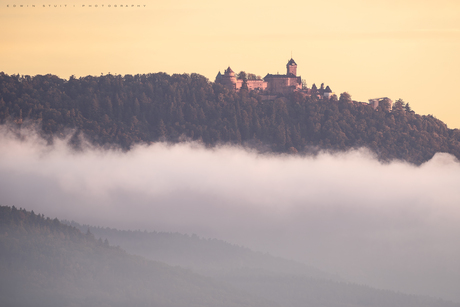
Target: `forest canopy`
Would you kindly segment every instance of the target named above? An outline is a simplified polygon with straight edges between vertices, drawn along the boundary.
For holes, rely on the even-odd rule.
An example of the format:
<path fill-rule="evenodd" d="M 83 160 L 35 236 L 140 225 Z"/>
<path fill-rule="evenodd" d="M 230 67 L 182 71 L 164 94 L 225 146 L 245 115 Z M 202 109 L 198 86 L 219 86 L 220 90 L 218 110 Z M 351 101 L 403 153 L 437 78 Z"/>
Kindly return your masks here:
<path fill-rule="evenodd" d="M 382 161 L 398 159 L 417 164 L 427 161 L 437 152 L 448 152 L 460 159 L 460 130 L 450 129 L 441 121 L 430 115 L 422 116 L 415 113 L 407 103 L 400 99 L 391 107 L 382 103 L 375 111 L 370 105 L 353 101 L 348 93 L 342 93 L 339 99 L 326 99 L 304 96 L 297 92 L 267 100 L 262 92 L 243 90 L 235 92 L 198 74 L 173 74 L 160 73 L 137 75 L 107 75 L 62 79 L 54 75 L 22 76 L 1 73 L 0 76 L 0 123 L 22 127 L 27 123 L 39 124 L 41 135 L 51 142 L 54 137 L 66 137 L 66 131 L 72 131 L 71 145 L 78 147 L 83 136 L 89 139 L 93 144 L 105 146 L 120 146 L 127 150 L 136 144 L 163 141 L 171 142 L 198 141 L 208 146 L 224 144 L 235 144 L 258 149 L 264 152 L 314 154 L 320 151 L 343 151 L 363 147 L 370 149 Z"/>

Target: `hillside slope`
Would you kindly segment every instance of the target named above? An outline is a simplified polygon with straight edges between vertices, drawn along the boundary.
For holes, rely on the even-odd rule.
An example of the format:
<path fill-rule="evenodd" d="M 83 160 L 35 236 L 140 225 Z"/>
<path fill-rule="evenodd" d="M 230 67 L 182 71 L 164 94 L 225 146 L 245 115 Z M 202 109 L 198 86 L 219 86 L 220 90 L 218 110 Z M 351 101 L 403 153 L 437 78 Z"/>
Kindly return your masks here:
<path fill-rule="evenodd" d="M 362 147 L 370 148 L 382 162 L 397 159 L 419 164 L 431 159 L 436 152 L 448 152 L 460 159 L 460 130 L 450 129 L 441 121 L 430 115 L 424 116 L 418 115 L 402 100 L 397 101 L 392 109 L 383 105 L 374 110 L 371 106 L 352 101 L 350 95 L 343 93 L 338 101 L 305 97 L 297 93 L 267 101 L 256 91 L 230 91 L 219 84 L 209 82 L 205 77 L 197 74 L 169 75 L 162 73 L 131 76 L 111 75 L 65 80 L 52 75 L 24 76 L 0 74 L 0 124 L 8 123 L 21 127 L 28 123 L 39 124 L 43 136 L 51 141 L 53 137 L 64 137 L 67 130 L 74 129 L 71 144 L 78 148 L 81 144 L 81 135 L 87 136 L 94 144 L 109 146 L 120 146 L 127 149 L 136 144 L 161 141 L 178 142 L 189 140 L 201 141 L 210 146 L 226 143 L 243 145 L 264 151 L 314 154 L 321 150 L 342 151 Z"/>
<path fill-rule="evenodd" d="M 221 282 L 195 274 L 187 270 L 172 267 L 162 263 L 150 261 L 138 256 L 130 255 L 118 248 L 112 247 L 100 240 L 96 240 L 91 233 L 83 234 L 76 228 L 61 224 L 57 219 L 52 220 L 30 212 L 7 207 L 0 207 L 0 301 L 2 306 L 236 306 L 278 306 L 266 300 L 261 299 L 240 290 L 235 290 Z"/>
<path fill-rule="evenodd" d="M 90 231 L 96 238 L 107 239 L 112 245 L 119 246 L 130 253 L 142 256 L 149 259 L 187 268 L 204 275 L 213 276 L 218 276 L 239 270 L 262 270 L 273 273 L 288 274 L 334 280 L 341 280 L 338 276 L 332 275 L 315 268 L 296 262 L 253 251 L 247 248 L 234 245 L 218 239 L 205 239 L 194 235 L 190 236 L 178 233 L 125 231 L 109 228 L 94 227 L 87 225 L 81 225 L 75 222 L 63 222 L 77 228 L 83 232 Z"/>
<path fill-rule="evenodd" d="M 397 307 L 424 306 L 428 307 L 441 306 L 460 307 L 460 305 L 427 297 L 415 296 L 363 286 L 342 281 L 337 277 L 305 265 L 291 261 L 252 251 L 246 248 L 229 244 L 220 240 L 207 240 L 194 235 L 190 236 L 177 233 L 165 233 L 134 231 L 123 231 L 115 229 L 96 227 L 70 222 L 83 232 L 88 230 L 102 240 L 109 239 L 112 244 L 119 245 L 131 253 L 141 255 L 149 259 L 160 260 L 168 264 L 183 266 L 244 291 L 271 301 L 278 305 L 295 307 L 314 306 L 337 307 L 379 306 Z"/>

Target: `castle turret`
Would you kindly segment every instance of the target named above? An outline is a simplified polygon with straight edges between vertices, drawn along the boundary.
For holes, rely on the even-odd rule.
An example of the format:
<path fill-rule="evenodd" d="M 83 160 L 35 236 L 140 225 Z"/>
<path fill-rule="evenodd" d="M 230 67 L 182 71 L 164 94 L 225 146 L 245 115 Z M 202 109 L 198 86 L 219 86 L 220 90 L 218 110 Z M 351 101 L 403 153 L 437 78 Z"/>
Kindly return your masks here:
<path fill-rule="evenodd" d="M 224 71 L 224 74 L 219 73 L 216 78 L 216 82 L 220 83 L 227 87 L 228 88 L 233 89 L 237 89 L 237 82 L 234 71 L 229 67 Z"/>
<path fill-rule="evenodd" d="M 328 85 L 324 91 L 323 96 L 323 97 L 327 99 L 330 99 L 334 94 Z"/>
<path fill-rule="evenodd" d="M 287 64 L 286 66 L 287 70 L 287 76 L 292 75 L 296 76 L 297 65 L 295 61 L 291 58 Z"/>
<path fill-rule="evenodd" d="M 235 76 L 235 75 L 234 71 L 230 68 L 230 65 L 225 71 L 225 75 L 231 76 Z"/>
<path fill-rule="evenodd" d="M 233 85 L 233 86 L 236 90 L 236 86 L 237 80 L 234 72 L 229 66 L 225 72 L 225 76 L 228 77 L 228 78 Z"/>

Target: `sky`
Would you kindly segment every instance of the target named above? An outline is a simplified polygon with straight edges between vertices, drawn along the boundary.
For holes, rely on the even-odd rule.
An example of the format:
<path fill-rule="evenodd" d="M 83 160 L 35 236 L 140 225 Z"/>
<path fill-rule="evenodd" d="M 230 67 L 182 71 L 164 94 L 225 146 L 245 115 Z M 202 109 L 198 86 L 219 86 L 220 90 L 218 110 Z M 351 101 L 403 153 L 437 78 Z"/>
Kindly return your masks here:
<path fill-rule="evenodd" d="M 50 147 L 35 134 L 22 130 L 22 140 L 2 126 L 0 134 L 0 204 L 33 210 L 51 218 L 74 220 L 82 224 L 133 230 L 177 232 L 209 238 L 215 238 L 263 252 L 303 262 L 351 281 L 380 288 L 444 298 L 460 302 L 460 244 L 460 188 L 460 163 L 452 155 L 439 153 L 419 167 L 398 161 L 382 165 L 368 152 L 361 150 L 337 154 L 323 153 L 315 157 L 261 155 L 236 147 L 205 148 L 195 143 L 168 144 L 158 143 L 148 146 L 138 146 L 127 152 L 88 147 L 83 152 L 73 152 L 66 144 L 67 140 L 58 140 Z"/>
<path fill-rule="evenodd" d="M 0 38 L 0 70 L 8 74 L 32 75 L 52 73 L 66 79 L 73 75 L 78 76 L 109 74 L 130 74 L 164 72 L 169 73 L 200 73 L 213 82 L 217 73 L 231 66 L 234 71 L 244 71 L 263 76 L 268 73 L 285 73 L 285 65 L 292 55 L 298 65 L 298 72 L 308 85 L 325 83 L 337 94 L 348 91 L 354 100 L 365 101 L 371 98 L 388 97 L 394 100 L 401 98 L 420 114 L 431 114 L 443 121 L 451 128 L 460 128 L 460 99 L 455 91 L 460 81 L 460 17 L 460 2 L 456 0 L 335 0 L 313 1 L 308 0 L 284 2 L 255 0 L 245 1 L 176 0 L 172 1 L 142 0 L 126 0 L 121 8 L 118 1 L 106 0 L 55 0 L 46 2 L 39 0 L 0 0 L 0 21 L 3 29 Z"/>

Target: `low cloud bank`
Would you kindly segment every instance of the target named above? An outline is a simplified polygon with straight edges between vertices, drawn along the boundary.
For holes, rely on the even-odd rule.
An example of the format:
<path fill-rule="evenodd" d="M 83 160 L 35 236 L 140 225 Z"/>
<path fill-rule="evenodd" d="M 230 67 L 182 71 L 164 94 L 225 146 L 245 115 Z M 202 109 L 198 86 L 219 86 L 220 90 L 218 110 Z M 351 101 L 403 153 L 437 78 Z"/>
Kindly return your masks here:
<path fill-rule="evenodd" d="M 207 149 L 192 143 L 138 146 L 128 152 L 90 148 L 82 152 L 73 152 L 64 140 L 56 141 L 53 146 L 48 146 L 31 132 L 20 141 L 3 127 L 0 134 L 0 204 L 21 207 L 50 216 L 96 225 L 120 228 L 179 232 L 223 239 L 233 243 L 311 264 L 354 281 L 380 287 L 447 298 L 460 302 L 460 263 L 460 164 L 452 155 L 440 153 L 419 167 L 400 162 L 381 164 L 367 151 L 361 150 L 338 154 L 325 153 L 314 157 L 260 155 L 240 148 L 230 147 Z"/>

